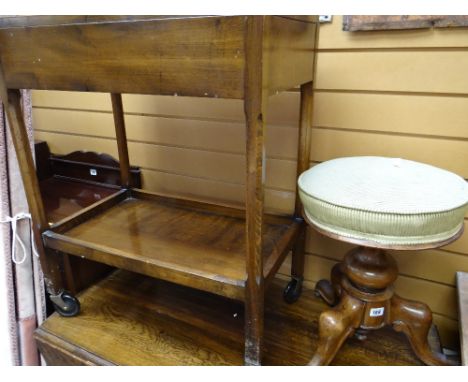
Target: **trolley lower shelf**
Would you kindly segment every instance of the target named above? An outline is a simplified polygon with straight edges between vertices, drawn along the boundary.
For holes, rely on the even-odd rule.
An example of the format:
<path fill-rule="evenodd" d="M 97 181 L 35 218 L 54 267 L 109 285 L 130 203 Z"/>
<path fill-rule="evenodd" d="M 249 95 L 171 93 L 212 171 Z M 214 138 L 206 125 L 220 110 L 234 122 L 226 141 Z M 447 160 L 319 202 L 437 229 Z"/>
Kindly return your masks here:
<path fill-rule="evenodd" d="M 244 300 L 246 276 L 245 235 L 245 210 L 167 197 L 136 189 L 122 190 L 59 222 L 43 233 L 45 247 L 121 268 L 240 300 Z M 263 230 L 263 249 L 264 277 L 268 282 L 280 266 L 300 232 L 302 221 L 291 217 L 282 217 L 265 215 Z"/>

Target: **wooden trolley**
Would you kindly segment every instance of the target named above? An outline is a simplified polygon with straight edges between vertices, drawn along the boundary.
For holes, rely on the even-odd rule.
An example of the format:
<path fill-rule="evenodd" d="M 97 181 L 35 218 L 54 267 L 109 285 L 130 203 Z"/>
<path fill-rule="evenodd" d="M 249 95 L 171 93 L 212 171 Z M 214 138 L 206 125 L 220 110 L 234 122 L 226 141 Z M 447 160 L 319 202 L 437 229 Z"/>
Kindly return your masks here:
<path fill-rule="evenodd" d="M 265 109 L 268 96 L 300 85 L 301 95 L 297 174 L 309 167 L 309 130 L 312 115 L 313 79 L 318 20 L 311 16 L 70 16 L 0 17 L 0 96 L 4 103 L 34 224 L 35 240 L 48 291 L 57 311 L 65 317 L 79 313 L 79 301 L 64 289 L 60 252 L 77 256 L 243 301 L 245 306 L 245 365 L 260 365 L 261 358 L 264 306 L 264 290 L 292 248 L 292 278 L 285 291 L 285 299 L 291 303 L 300 296 L 304 263 L 304 225 L 298 198 L 293 216 L 272 216 L 263 213 L 265 161 L 264 143 Z M 130 93 L 243 99 L 246 119 L 246 210 L 167 197 L 132 187 L 121 93 Z M 122 187 L 118 192 L 49 227 L 44 210 L 20 107 L 20 89 L 32 89 L 98 92 L 107 92 L 111 95 L 119 157 Z"/>

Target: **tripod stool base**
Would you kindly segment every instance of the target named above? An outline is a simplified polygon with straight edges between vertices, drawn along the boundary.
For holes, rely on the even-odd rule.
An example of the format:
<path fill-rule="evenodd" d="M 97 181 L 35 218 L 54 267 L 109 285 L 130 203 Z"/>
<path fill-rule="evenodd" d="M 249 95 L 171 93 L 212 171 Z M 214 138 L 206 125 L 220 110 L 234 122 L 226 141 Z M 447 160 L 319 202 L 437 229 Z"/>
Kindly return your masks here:
<path fill-rule="evenodd" d="M 457 363 L 448 358 L 444 354 L 432 352 L 428 340 L 428 334 L 432 324 L 432 313 L 426 304 L 405 299 L 393 293 L 393 283 L 397 277 L 398 271 L 395 260 L 381 249 L 362 247 L 358 247 L 347 254 L 344 261 L 334 266 L 331 273 L 331 283 L 324 280 L 317 283 L 316 292 L 332 305 L 336 304 L 332 309 L 322 312 L 319 319 L 319 340 L 317 350 L 309 365 L 329 365 L 347 338 L 358 332 L 379 329 L 386 325 L 392 325 L 395 331 L 403 332 L 408 339 L 416 355 L 427 365 L 456 365 Z"/>

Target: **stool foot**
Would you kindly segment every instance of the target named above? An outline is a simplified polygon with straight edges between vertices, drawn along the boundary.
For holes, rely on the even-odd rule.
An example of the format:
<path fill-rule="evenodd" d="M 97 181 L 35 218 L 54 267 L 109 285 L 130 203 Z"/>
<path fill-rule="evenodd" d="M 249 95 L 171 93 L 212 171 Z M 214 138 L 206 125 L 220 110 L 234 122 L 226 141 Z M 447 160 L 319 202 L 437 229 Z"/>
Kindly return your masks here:
<path fill-rule="evenodd" d="M 428 306 L 423 303 L 407 300 L 395 295 L 391 298 L 391 322 L 395 330 L 403 332 L 407 337 L 416 355 L 427 365 L 439 366 L 457 365 L 455 361 L 449 359 L 443 354 L 432 352 L 428 342 L 428 334 L 432 324 L 432 314 Z"/>
<path fill-rule="evenodd" d="M 315 287 L 315 295 L 323 299 L 328 305 L 333 307 L 338 303 L 341 292 L 341 280 L 343 275 L 340 268 L 340 263 L 334 265 L 331 272 L 331 281 L 324 279 L 318 281 Z"/>
<path fill-rule="evenodd" d="M 354 333 L 355 329 L 359 327 L 364 308 L 364 303 L 344 293 L 339 304 L 331 310 L 322 312 L 319 319 L 319 337 L 317 350 L 309 364 L 311 366 L 327 365 L 331 362 L 342 345 L 347 338 Z"/>

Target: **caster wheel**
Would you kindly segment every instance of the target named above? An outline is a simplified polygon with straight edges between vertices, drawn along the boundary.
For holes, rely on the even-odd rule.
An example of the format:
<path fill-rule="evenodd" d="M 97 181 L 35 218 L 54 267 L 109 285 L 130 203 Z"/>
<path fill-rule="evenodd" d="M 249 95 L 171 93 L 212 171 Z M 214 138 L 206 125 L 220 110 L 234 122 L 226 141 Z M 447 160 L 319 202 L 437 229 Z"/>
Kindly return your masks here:
<path fill-rule="evenodd" d="M 332 284 L 327 280 L 323 279 L 318 282 L 317 283 L 314 291 L 315 295 L 325 301 L 328 305 L 332 306 L 336 305 L 337 299 L 337 297 L 334 290 Z"/>
<path fill-rule="evenodd" d="M 287 285 L 283 293 L 283 297 L 285 301 L 289 304 L 296 302 L 299 298 L 302 292 L 302 286 L 303 282 L 302 278 L 293 278 Z"/>
<path fill-rule="evenodd" d="M 77 315 L 80 311 L 80 305 L 79 300 L 68 292 L 65 291 L 56 296 L 51 296 L 51 300 L 53 304 L 55 311 L 60 315 L 64 317 L 72 317 Z"/>

